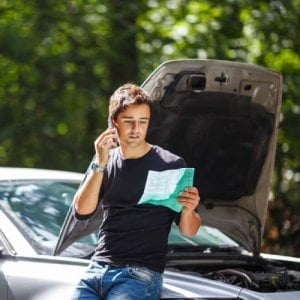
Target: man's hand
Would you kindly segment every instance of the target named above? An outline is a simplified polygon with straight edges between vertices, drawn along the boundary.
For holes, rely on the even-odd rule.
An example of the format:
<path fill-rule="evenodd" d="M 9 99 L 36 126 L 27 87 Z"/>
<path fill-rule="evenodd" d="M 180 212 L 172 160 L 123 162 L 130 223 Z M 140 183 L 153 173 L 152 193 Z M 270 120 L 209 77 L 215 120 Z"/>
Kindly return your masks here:
<path fill-rule="evenodd" d="M 200 198 L 198 190 L 196 187 L 189 187 L 187 188 L 179 194 L 179 197 L 177 198 L 179 203 L 183 205 L 185 207 L 182 209 L 193 211 L 196 209 L 199 204 L 200 200 Z"/>
<path fill-rule="evenodd" d="M 109 150 L 113 148 L 117 147 L 117 132 L 116 128 L 109 128 L 105 131 L 95 140 L 94 145 L 96 154 L 96 158 L 95 160 L 100 166 L 104 167 L 107 165 L 109 158 Z"/>
<path fill-rule="evenodd" d="M 181 192 L 178 198 L 178 202 L 183 205 L 183 207 L 180 219 L 179 226 L 180 231 L 185 235 L 189 237 L 190 237 L 194 236 L 197 232 L 201 224 L 201 218 L 200 216 L 195 209 L 196 209 L 199 204 L 200 200 L 200 198 L 198 190 L 196 187 L 190 187 L 185 189 L 185 190 Z"/>

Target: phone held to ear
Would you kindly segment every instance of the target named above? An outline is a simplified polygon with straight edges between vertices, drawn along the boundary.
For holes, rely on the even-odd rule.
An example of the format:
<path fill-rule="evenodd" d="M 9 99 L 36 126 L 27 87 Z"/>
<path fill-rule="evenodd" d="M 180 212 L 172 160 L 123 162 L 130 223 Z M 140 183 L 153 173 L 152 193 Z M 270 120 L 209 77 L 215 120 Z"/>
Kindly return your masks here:
<path fill-rule="evenodd" d="M 110 115 L 108 118 L 108 128 L 115 128 L 114 124 L 113 123 L 112 118 Z M 118 142 L 117 133 L 115 138 L 113 138 L 114 143 L 118 145 Z"/>
<path fill-rule="evenodd" d="M 114 126 L 112 121 L 112 117 L 110 115 L 108 118 L 107 124 L 108 122 L 108 128 L 113 128 Z"/>

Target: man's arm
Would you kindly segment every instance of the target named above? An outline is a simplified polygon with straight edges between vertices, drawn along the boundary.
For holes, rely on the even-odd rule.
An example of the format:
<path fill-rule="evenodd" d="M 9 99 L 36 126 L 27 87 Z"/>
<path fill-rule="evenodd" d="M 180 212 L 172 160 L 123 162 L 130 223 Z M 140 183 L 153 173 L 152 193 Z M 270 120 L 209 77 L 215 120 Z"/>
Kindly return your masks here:
<path fill-rule="evenodd" d="M 180 220 L 178 225 L 180 230 L 185 236 L 190 237 L 194 236 L 197 232 L 201 224 L 201 218 L 200 216 L 195 210 L 199 204 L 200 198 L 198 190 L 196 187 L 190 187 L 181 192 L 179 197 L 178 198 L 178 202 L 183 205 L 183 208 L 181 214 Z"/>
<path fill-rule="evenodd" d="M 91 172 L 87 177 L 83 183 L 79 188 L 74 197 L 74 206 L 77 213 L 81 215 L 86 215 L 94 212 L 97 206 L 99 194 L 103 179 L 103 172 Z M 98 137 L 94 143 L 95 150 L 96 154 L 94 162 L 98 164 L 102 168 L 106 167 L 109 159 L 109 150 L 112 148 L 117 146 L 116 141 L 116 128 L 110 128 L 105 131 Z"/>
<path fill-rule="evenodd" d="M 80 215 L 86 215 L 90 214 L 94 212 L 97 206 L 98 202 L 98 198 L 101 185 L 102 185 L 103 173 L 101 173 L 91 172 L 87 177 L 83 184 L 80 187 L 76 193 L 74 197 L 74 205 L 76 212 Z"/>

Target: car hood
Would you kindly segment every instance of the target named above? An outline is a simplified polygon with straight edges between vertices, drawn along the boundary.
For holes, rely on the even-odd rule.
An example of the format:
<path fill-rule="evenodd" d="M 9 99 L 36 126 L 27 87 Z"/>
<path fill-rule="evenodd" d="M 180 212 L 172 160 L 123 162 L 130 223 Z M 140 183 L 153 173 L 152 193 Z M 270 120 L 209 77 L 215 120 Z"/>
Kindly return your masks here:
<path fill-rule="evenodd" d="M 151 121 L 148 134 L 148 142 L 161 146 L 183 157 L 189 167 L 195 167 L 194 185 L 198 187 L 201 197 L 201 202 L 198 209 L 203 224 L 217 228 L 237 241 L 247 249 L 257 255 L 260 249 L 269 198 L 272 173 L 275 158 L 282 89 L 282 77 L 278 72 L 256 65 L 226 61 L 189 59 L 164 62 L 150 75 L 142 85 L 153 100 Z M 86 230 L 95 230 L 99 224 L 99 220 L 93 220 L 83 226 L 78 224 L 69 212 L 54 254 L 58 253 Z"/>

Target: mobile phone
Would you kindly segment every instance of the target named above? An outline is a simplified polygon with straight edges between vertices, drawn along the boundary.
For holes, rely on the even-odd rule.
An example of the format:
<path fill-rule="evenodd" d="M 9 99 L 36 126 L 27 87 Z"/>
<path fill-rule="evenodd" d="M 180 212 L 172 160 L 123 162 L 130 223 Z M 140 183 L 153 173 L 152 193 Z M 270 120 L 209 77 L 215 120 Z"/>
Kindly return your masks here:
<path fill-rule="evenodd" d="M 110 116 L 109 116 L 107 121 L 108 125 L 108 128 L 113 128 L 114 126 L 112 121 L 112 117 Z"/>
<path fill-rule="evenodd" d="M 115 127 L 113 123 L 112 118 L 110 115 L 108 118 L 108 122 L 107 120 L 108 124 L 108 128 L 115 128 Z M 118 140 L 119 139 L 115 138 L 113 139 L 116 144 L 119 145 Z"/>

